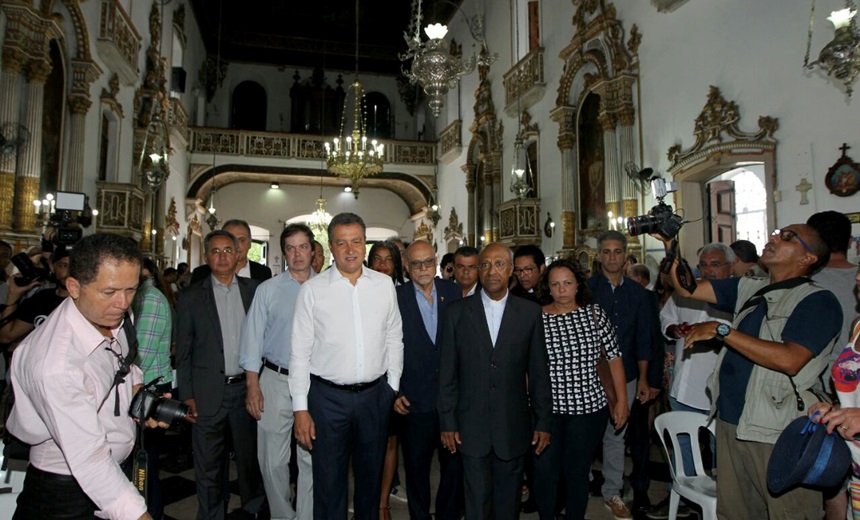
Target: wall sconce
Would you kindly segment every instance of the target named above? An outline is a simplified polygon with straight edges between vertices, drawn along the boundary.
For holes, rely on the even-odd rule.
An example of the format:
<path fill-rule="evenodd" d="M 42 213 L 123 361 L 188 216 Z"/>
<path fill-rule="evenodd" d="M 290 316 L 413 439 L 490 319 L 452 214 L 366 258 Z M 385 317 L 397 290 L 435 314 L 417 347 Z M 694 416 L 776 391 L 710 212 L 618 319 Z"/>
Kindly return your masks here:
<path fill-rule="evenodd" d="M 852 0 L 846 0 L 846 8 L 838 11 L 833 11 L 828 19 L 833 24 L 835 33 L 834 37 L 820 52 L 817 60 L 810 64 L 809 59 L 814 21 L 815 0 L 812 0 L 806 55 L 804 59 L 804 68 L 812 70 L 817 66 L 828 75 L 842 81 L 850 98 L 853 91 L 853 83 L 860 70 L 860 34 L 857 30 L 854 20 L 857 11 Z"/>
<path fill-rule="evenodd" d="M 544 233 L 546 237 L 551 238 L 554 236 L 555 223 L 551 217 L 550 212 L 547 212 L 547 218 L 544 224 Z"/>

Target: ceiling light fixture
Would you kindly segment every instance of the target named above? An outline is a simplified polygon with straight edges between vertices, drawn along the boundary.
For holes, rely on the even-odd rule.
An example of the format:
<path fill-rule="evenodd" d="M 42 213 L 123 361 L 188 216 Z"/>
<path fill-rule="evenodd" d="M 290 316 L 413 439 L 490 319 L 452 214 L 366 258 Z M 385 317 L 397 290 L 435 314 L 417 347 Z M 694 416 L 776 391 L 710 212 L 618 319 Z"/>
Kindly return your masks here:
<path fill-rule="evenodd" d="M 355 13 L 356 25 L 356 54 L 355 61 L 356 77 L 351 87 L 353 91 L 353 108 L 352 131 L 348 134 L 346 130 L 346 117 L 348 105 L 344 104 L 340 133 L 339 137 L 333 139 L 332 143 L 325 142 L 325 152 L 327 159 L 328 170 L 332 173 L 350 181 L 354 197 L 358 199 L 360 182 L 366 176 L 374 175 L 381 172 L 383 168 L 384 145 L 380 143 L 375 139 L 368 139 L 367 133 L 366 116 L 364 106 L 364 92 L 358 77 L 359 21 L 359 0 L 356 0 L 356 9 Z"/>
<path fill-rule="evenodd" d="M 408 50 L 398 56 L 402 62 L 412 61 L 410 70 L 403 69 L 402 73 L 408 78 L 411 84 L 419 84 L 430 98 L 428 105 L 434 117 L 438 117 L 445 102 L 445 96 L 450 89 L 456 87 L 461 76 L 471 73 L 475 69 L 476 64 L 489 66 L 497 59 L 497 55 L 482 55 L 478 58 L 474 51 L 470 58 L 462 60 L 461 49 L 458 45 L 452 50 L 444 39 L 448 31 L 447 26 L 437 23 L 428 25 L 423 29 L 428 39 L 423 42 L 421 37 L 422 21 L 422 0 L 413 0 L 411 18 L 404 35 Z M 480 43 L 484 50 L 488 48 L 483 33 L 483 17 L 476 13 L 470 20 L 458 5 L 452 2 L 447 2 L 456 7 L 462 13 L 473 40 Z"/>
<path fill-rule="evenodd" d="M 810 64 L 809 60 L 814 22 L 814 15 L 816 0 L 812 0 L 806 54 L 804 60 L 804 67 L 812 71 L 816 66 L 828 75 L 842 81 L 850 98 L 853 92 L 853 84 L 860 71 L 860 37 L 854 20 L 857 10 L 853 0 L 846 0 L 845 9 L 832 12 L 828 19 L 833 24 L 835 32 L 834 38 L 820 51 L 818 59 Z"/>
<path fill-rule="evenodd" d="M 521 122 L 522 116 L 520 109 L 520 96 L 518 93 L 517 98 L 517 131 L 514 141 L 514 152 L 511 172 L 512 176 L 512 183 L 509 190 L 516 195 L 517 199 L 523 199 L 532 189 L 529 183 L 531 172 L 527 154 L 524 147 L 523 130 Z M 519 60 L 519 19 L 515 16 L 515 46 L 516 52 L 515 59 Z M 514 74 L 523 74 L 518 68 Z"/>

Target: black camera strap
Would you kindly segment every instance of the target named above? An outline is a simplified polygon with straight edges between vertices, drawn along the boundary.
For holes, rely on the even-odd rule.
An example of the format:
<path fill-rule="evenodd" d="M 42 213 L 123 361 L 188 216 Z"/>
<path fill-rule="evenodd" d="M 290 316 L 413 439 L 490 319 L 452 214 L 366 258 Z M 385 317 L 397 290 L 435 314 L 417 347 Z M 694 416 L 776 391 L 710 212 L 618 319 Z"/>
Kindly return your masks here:
<path fill-rule="evenodd" d="M 137 356 L 138 346 L 138 342 L 135 329 L 128 314 L 126 313 L 123 320 L 122 328 L 125 333 L 129 348 L 127 355 L 123 357 L 118 354 L 108 346 L 104 348 L 113 354 L 119 360 L 119 365 L 114 377 L 111 387 L 106 395 L 105 400 L 109 394 L 112 388 L 115 392 L 115 399 L 114 416 L 120 416 L 119 399 L 119 386 L 123 384 L 127 375 L 130 373 L 132 363 Z"/>

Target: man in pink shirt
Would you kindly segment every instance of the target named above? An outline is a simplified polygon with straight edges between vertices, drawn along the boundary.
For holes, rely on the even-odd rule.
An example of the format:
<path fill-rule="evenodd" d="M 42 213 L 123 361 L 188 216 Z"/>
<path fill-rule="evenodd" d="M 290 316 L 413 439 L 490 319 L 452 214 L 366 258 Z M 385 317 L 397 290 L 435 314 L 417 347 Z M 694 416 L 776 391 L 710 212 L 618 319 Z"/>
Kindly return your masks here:
<path fill-rule="evenodd" d="M 97 233 L 82 239 L 72 251 L 66 285 L 70 295 L 46 320 L 19 345 L 12 357 L 11 376 L 16 402 L 7 425 L 12 435 L 31 445 L 30 462 L 14 518 L 96 517 L 115 519 L 149 519 L 144 500 L 120 466 L 131 454 L 135 439 L 135 425 L 128 412 L 132 396 L 141 383 L 142 373 L 135 365 L 121 382 L 114 386 L 115 375 L 127 357 L 130 344 L 123 328 L 123 321 L 137 288 L 140 272 L 140 250 L 129 238 Z"/>

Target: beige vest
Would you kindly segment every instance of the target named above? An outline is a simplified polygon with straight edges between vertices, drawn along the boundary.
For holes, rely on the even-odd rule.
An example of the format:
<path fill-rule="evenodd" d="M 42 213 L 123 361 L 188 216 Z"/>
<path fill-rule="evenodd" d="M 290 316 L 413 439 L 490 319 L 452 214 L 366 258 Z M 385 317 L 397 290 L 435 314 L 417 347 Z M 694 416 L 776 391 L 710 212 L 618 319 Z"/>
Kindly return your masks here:
<path fill-rule="evenodd" d="M 806 364 L 796 375 L 790 378 L 787 374 L 754 365 L 746 391 L 746 400 L 737 429 L 737 439 L 768 443 L 773 444 L 787 425 L 798 416 L 803 415 L 808 407 L 820 400 L 810 389 L 822 395 L 819 376 L 825 369 L 836 339 L 834 336 L 829 342 L 825 349 Z M 768 306 L 767 315 L 762 321 L 758 337 L 763 340 L 782 343 L 782 331 L 789 317 L 798 303 L 808 296 L 822 289 L 811 282 L 791 289 L 780 289 L 769 292 L 764 296 Z M 739 283 L 733 327 L 737 328 L 740 323 L 755 307 L 739 312 L 744 303 L 760 289 L 770 284 L 770 279 L 742 278 Z M 723 348 L 719 354 L 715 370 L 709 378 L 708 387 L 712 397 L 711 418 L 716 412 L 716 405 L 719 394 L 719 373 L 727 348 Z M 792 379 L 803 402 L 803 411 L 798 410 L 796 395 L 791 383 Z"/>

